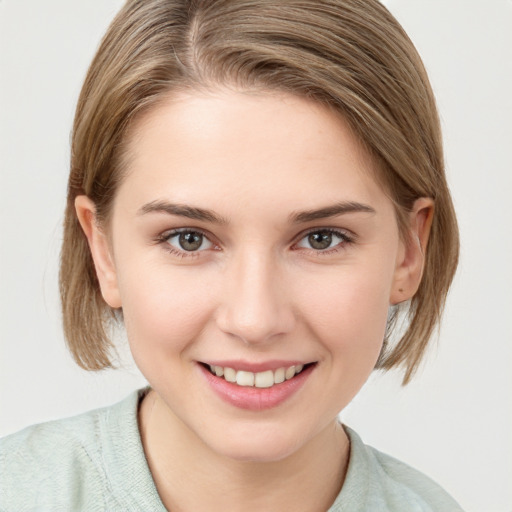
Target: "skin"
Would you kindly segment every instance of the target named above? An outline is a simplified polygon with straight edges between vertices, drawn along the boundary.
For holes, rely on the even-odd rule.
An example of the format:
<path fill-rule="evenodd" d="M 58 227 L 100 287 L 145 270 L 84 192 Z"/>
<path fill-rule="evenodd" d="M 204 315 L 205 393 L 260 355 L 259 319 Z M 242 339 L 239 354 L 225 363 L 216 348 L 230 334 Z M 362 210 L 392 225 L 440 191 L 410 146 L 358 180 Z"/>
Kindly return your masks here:
<path fill-rule="evenodd" d="M 133 357 L 152 388 L 138 412 L 145 454 L 163 503 L 171 510 L 327 510 L 341 488 L 349 457 L 349 442 L 336 417 L 365 383 L 380 353 L 389 306 L 412 297 L 420 282 L 433 207 L 430 198 L 418 199 L 409 218 L 411 237 L 400 237 L 393 205 L 374 177 L 374 164 L 343 120 L 320 105 L 288 94 L 248 93 L 221 90 L 175 94 L 139 120 L 131 134 L 127 175 L 117 192 L 108 229 L 101 230 L 94 221 L 94 205 L 85 195 L 76 198 L 77 213 L 90 244 L 104 298 L 111 307 L 122 308 Z M 198 362 L 214 360 L 238 360 L 254 363 L 291 359 L 316 364 L 302 387 L 280 406 L 260 411 L 243 410 L 220 399 L 206 383 Z M 142 208 L 157 201 L 211 210 L 222 222 L 192 219 L 162 211 L 141 213 Z M 316 210 L 344 202 L 368 206 L 367 210 L 292 222 L 289 218 L 298 212 Z M 205 234 L 199 251 L 184 251 L 177 237 L 165 239 L 170 230 L 185 228 Z M 327 250 L 313 248 L 308 233 L 325 234 L 328 228 L 337 232 Z"/>

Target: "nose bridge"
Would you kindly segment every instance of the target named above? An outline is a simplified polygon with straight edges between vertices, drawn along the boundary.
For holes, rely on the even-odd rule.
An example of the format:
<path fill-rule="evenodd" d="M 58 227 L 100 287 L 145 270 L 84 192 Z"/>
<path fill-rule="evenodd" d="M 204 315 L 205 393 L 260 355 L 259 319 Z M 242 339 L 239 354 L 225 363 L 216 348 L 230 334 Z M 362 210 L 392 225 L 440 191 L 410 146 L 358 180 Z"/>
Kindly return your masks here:
<path fill-rule="evenodd" d="M 219 317 L 219 326 L 225 332 L 241 339 L 247 343 L 259 343 L 267 341 L 277 335 L 289 332 L 293 325 L 293 315 L 284 286 L 283 271 L 275 256 L 269 251 L 252 251 L 248 250 L 234 256 L 231 262 L 227 278 L 221 313 Z"/>

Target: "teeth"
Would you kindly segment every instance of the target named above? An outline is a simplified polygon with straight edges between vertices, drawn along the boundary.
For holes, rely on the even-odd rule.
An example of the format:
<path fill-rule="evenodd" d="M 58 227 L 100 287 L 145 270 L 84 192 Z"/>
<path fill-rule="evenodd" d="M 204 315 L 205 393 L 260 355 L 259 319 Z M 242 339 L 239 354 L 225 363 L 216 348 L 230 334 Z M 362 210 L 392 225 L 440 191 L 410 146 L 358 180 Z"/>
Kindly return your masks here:
<path fill-rule="evenodd" d="M 274 383 L 277 384 L 284 382 L 285 378 L 285 368 L 278 368 L 274 373 Z"/>
<path fill-rule="evenodd" d="M 274 372 L 270 370 L 268 371 L 260 372 L 255 374 L 255 387 L 262 388 L 266 388 L 270 387 L 274 385 Z"/>
<path fill-rule="evenodd" d="M 255 376 L 255 374 L 251 372 L 242 371 L 238 371 L 236 375 L 236 383 L 240 386 L 254 386 Z"/>
<path fill-rule="evenodd" d="M 237 373 L 234 369 L 225 367 L 227 368 L 224 368 L 224 379 L 229 382 L 233 382 L 232 383 L 236 382 L 236 373 Z"/>
<path fill-rule="evenodd" d="M 290 366 L 292 367 L 287 368 L 285 372 L 285 376 L 286 380 L 290 380 L 291 378 L 295 376 L 295 366 Z"/>
<path fill-rule="evenodd" d="M 237 371 L 231 367 L 209 366 L 210 372 L 218 377 L 223 377 L 227 382 L 235 383 L 240 386 L 248 387 L 269 388 L 275 385 L 291 379 L 303 370 L 304 365 L 300 364 L 285 368 L 284 366 L 273 371 L 271 370 L 255 373 L 241 370 Z"/>

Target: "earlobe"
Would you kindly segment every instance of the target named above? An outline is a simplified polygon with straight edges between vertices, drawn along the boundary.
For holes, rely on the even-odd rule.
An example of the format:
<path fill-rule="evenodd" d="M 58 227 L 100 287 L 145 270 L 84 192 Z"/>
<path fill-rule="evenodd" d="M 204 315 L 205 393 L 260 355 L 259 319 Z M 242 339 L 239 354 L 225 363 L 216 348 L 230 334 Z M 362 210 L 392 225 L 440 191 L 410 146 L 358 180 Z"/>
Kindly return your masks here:
<path fill-rule="evenodd" d="M 434 201 L 430 198 L 419 198 L 415 202 L 409 216 L 409 235 L 404 241 L 398 258 L 390 300 L 390 304 L 398 304 L 408 300 L 414 296 L 421 282 L 425 263 L 425 257 L 434 211 Z"/>
<path fill-rule="evenodd" d="M 121 300 L 117 280 L 117 274 L 106 234 L 101 230 L 96 221 L 95 212 L 95 204 L 91 199 L 84 195 L 76 196 L 75 203 L 76 213 L 81 226 L 87 238 L 101 290 L 102 296 L 109 306 L 113 308 L 121 308 Z"/>

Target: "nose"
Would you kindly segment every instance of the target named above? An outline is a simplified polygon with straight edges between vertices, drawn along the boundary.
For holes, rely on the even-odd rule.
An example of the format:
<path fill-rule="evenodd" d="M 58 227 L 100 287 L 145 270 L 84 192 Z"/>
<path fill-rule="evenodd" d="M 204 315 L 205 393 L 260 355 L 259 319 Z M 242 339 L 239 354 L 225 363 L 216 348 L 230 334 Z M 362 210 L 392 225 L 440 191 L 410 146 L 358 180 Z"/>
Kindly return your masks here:
<path fill-rule="evenodd" d="M 225 284 L 223 296 L 218 310 L 217 319 L 218 327 L 224 332 L 241 340 L 247 344 L 258 344 L 270 341 L 293 330 L 295 319 L 284 276 L 272 255 L 246 254 L 234 259 L 225 277 Z"/>

